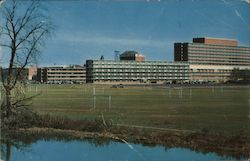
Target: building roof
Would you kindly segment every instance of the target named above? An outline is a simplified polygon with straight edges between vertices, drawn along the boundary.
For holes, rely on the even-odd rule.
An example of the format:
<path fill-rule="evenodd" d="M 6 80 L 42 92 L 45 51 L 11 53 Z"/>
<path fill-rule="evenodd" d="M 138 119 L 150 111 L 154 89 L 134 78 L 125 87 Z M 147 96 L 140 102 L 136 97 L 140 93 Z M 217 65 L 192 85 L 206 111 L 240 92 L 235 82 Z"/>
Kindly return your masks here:
<path fill-rule="evenodd" d="M 140 54 L 136 51 L 126 51 L 121 54 L 123 56 L 133 56 L 137 54 Z"/>
<path fill-rule="evenodd" d="M 125 57 L 131 57 L 140 56 L 144 57 L 145 56 L 136 51 L 127 51 L 123 52 L 120 56 Z"/>
<path fill-rule="evenodd" d="M 193 43 L 197 43 L 212 44 L 218 45 L 233 46 L 238 46 L 238 41 L 234 39 L 217 38 L 206 37 L 196 37 L 198 38 L 193 38 Z"/>
<path fill-rule="evenodd" d="M 236 41 L 238 40 L 234 39 L 222 38 L 216 37 L 194 37 L 194 39 L 210 39 L 223 40 Z"/>

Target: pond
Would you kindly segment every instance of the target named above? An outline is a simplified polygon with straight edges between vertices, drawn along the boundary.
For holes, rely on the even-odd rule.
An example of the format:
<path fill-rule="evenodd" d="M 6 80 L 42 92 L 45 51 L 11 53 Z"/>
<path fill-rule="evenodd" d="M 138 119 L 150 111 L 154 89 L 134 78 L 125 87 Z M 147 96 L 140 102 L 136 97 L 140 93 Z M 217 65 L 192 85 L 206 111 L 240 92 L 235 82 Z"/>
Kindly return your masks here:
<path fill-rule="evenodd" d="M 15 145 L 15 146 L 6 143 L 2 144 L 2 156 L 4 161 L 169 161 L 207 161 L 228 160 L 232 161 L 237 160 L 246 160 L 246 158 L 240 159 L 233 158 L 231 157 L 221 156 L 215 153 L 204 153 L 198 152 L 185 148 L 167 148 L 160 146 L 144 146 L 140 144 L 128 144 L 112 141 L 106 143 L 98 144 L 90 140 L 86 141 L 69 141 L 43 140 L 39 140 L 35 142 L 28 145 L 22 146 Z"/>

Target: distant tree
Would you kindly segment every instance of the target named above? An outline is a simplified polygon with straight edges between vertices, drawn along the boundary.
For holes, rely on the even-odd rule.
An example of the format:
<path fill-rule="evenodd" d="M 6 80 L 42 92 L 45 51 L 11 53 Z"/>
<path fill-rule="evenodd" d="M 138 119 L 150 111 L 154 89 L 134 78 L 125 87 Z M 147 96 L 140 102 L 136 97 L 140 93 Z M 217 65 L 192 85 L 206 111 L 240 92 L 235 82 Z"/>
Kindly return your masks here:
<path fill-rule="evenodd" d="M 45 44 L 45 40 L 50 36 L 53 29 L 52 24 L 49 19 L 45 10 L 41 5 L 40 1 L 36 0 L 23 1 L 13 0 L 9 0 L 2 3 L 1 8 L 1 26 L 2 30 L 0 34 L 0 39 L 5 41 L 0 42 L 0 46 L 5 49 L 3 53 L 9 56 L 9 60 L 7 63 L 8 67 L 6 68 L 6 72 L 3 72 L 3 68 L 1 66 L 1 79 L 4 89 L 4 102 L 1 107 L 2 117 L 6 118 L 8 119 L 14 112 L 17 104 L 23 100 L 14 99 L 13 95 L 13 91 L 20 82 L 19 81 L 22 74 L 26 67 L 32 63 L 36 62 L 37 58 L 40 53 L 42 48 Z"/>
<path fill-rule="evenodd" d="M 233 69 L 231 73 L 230 80 L 235 82 L 242 81 L 240 82 L 250 83 L 250 69 L 240 69 L 237 68 Z"/>

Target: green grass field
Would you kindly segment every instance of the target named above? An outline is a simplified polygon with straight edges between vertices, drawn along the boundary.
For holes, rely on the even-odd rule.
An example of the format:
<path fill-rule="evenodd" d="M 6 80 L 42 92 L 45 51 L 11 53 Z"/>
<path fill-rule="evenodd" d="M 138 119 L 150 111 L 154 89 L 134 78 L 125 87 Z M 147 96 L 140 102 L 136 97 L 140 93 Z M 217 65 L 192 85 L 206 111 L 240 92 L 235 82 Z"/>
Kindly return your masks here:
<path fill-rule="evenodd" d="M 250 93 L 250 87 L 248 86 L 237 88 L 222 87 L 212 88 L 182 88 L 160 88 L 140 87 L 110 88 L 110 86 L 105 86 L 95 85 L 95 104 L 93 93 L 94 85 L 30 85 L 27 90 L 28 95 L 40 94 L 32 100 L 32 108 L 42 114 L 49 114 L 59 116 L 64 116 L 73 119 L 89 119 L 102 118 L 102 113 L 106 121 L 111 119 L 114 124 L 122 124 L 146 126 L 190 130 L 200 130 L 205 128 L 209 131 L 232 133 L 237 133 L 241 131 L 249 132 L 250 122 L 249 123 Z"/>

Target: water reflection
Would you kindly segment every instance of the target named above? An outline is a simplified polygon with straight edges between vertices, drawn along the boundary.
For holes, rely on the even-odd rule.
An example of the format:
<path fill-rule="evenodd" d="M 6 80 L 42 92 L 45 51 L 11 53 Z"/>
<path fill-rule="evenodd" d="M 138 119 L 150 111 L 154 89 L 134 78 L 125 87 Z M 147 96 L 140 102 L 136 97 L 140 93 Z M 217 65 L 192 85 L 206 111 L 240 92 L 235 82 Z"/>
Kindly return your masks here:
<path fill-rule="evenodd" d="M 11 146 L 10 141 L 6 141 L 6 143 L 1 143 L 1 151 L 0 160 L 3 158 L 5 158 L 6 161 L 10 161 L 11 153 Z"/>
<path fill-rule="evenodd" d="M 2 147 L 3 157 L 4 161 L 86 161 L 111 161 L 109 160 L 118 161 L 165 161 L 169 160 L 173 161 L 198 160 L 206 161 L 215 160 L 236 160 L 235 158 L 220 156 L 215 153 L 201 153 L 184 148 L 165 148 L 161 146 L 150 147 L 139 144 L 132 144 L 128 145 L 123 143 L 103 139 L 73 140 L 63 140 L 54 138 L 53 140 L 46 139 L 42 139 L 31 142 L 27 142 L 6 139 L 2 141 Z M 237 159 L 240 160 L 246 160 L 243 158 L 241 159 Z"/>

